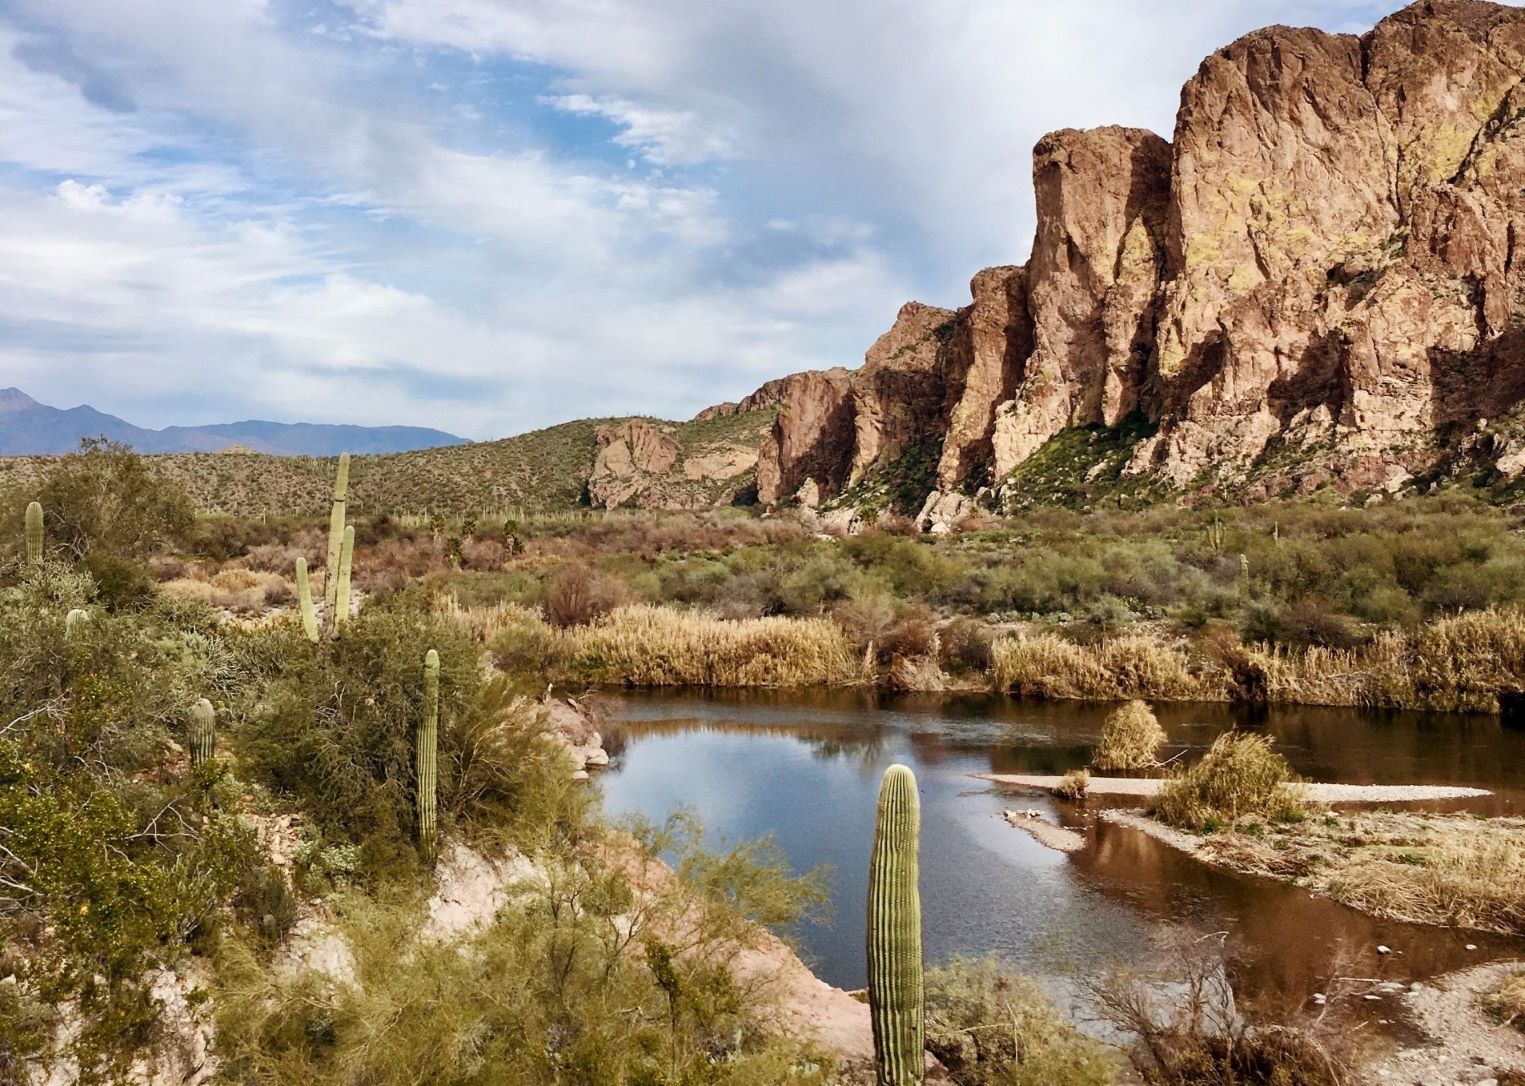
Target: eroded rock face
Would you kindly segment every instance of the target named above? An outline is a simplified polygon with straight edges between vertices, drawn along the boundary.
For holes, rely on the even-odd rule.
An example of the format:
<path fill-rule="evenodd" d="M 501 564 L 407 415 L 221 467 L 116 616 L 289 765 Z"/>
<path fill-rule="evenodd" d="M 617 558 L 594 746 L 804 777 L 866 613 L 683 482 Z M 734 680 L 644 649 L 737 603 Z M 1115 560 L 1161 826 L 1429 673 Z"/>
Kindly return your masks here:
<path fill-rule="evenodd" d="M 1513 409 L 1525 398 L 1525 283 L 1518 258 L 1525 222 L 1525 11 L 1475 0 L 1429 0 L 1396 12 L 1363 37 L 1276 27 L 1252 33 L 1208 57 L 1184 88 L 1172 143 L 1145 131 L 1116 128 L 1053 132 L 1034 149 L 1037 236 L 1027 265 L 983 271 L 972 286 L 973 303 L 955 315 L 909 304 L 852 380 L 855 426 L 846 483 L 863 478 L 936 430 L 930 405 L 942 394 L 942 456 L 921 519 L 943 525 L 984 480 L 999 481 L 1066 427 L 1115 425 L 1136 411 L 1158 430 L 1135 448 L 1125 470 L 1181 487 L 1346 485 L 1387 487 L 1440 455 L 1451 436 Z M 823 501 L 835 492 L 820 474 Z"/>
<path fill-rule="evenodd" d="M 613 509 L 629 501 L 677 463 L 681 449 L 674 437 L 657 425 L 642 419 L 632 419 L 615 428 L 601 427 L 594 436 L 598 449 L 588 482 L 589 499 L 595 505 Z"/>
<path fill-rule="evenodd" d="M 807 481 L 830 493 L 836 493 L 846 484 L 854 438 L 854 421 L 850 371 L 839 367 L 824 371 L 808 371 L 790 376 L 775 423 L 762 445 L 757 465 L 758 499 L 765 505 L 775 505 L 796 494 Z"/>
<path fill-rule="evenodd" d="M 993 435 L 994 475 L 1005 475 L 1064 427 L 1093 424 L 1114 425 L 1138 406 L 1154 331 L 1153 301 L 1162 261 L 1161 244 L 1169 190 L 1170 146 L 1157 135 L 1143 130 L 1111 127 L 1087 131 L 1064 130 L 1045 137 L 1034 150 L 1034 185 L 1037 198 L 1038 231 L 1027 270 L 1034 343 L 1015 397 L 997 410 Z"/>

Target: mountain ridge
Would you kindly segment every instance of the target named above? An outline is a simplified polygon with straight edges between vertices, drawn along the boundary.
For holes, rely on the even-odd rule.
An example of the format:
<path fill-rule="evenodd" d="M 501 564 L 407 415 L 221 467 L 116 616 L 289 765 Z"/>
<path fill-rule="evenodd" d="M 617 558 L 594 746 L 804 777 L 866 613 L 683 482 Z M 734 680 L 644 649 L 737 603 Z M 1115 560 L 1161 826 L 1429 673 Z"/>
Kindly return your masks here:
<path fill-rule="evenodd" d="M 255 419 L 198 426 L 175 425 L 159 429 L 143 428 L 85 404 L 65 409 L 42 404 L 18 388 L 0 388 L 0 455 L 17 456 L 63 455 L 77 448 L 81 439 L 103 436 L 132 446 L 137 452 L 151 454 L 217 452 L 234 446 L 265 454 L 288 456 L 331 456 L 347 450 L 358 454 L 408 452 L 428 448 L 469 444 L 465 439 L 436 429 L 407 426 L 368 427 L 350 424 L 282 423 Z"/>

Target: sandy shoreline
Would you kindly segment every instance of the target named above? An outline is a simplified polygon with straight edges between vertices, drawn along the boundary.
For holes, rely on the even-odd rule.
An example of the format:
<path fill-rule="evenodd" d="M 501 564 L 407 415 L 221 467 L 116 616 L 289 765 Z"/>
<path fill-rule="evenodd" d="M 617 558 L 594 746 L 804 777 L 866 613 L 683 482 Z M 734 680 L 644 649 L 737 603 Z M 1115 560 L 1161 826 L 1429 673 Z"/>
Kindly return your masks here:
<path fill-rule="evenodd" d="M 1362 785 L 1323 783 L 1305 783 L 1300 786 L 1310 802 L 1325 804 L 1354 803 L 1381 803 L 1476 798 L 1492 795 L 1489 790 L 1471 787 L 1426 785 Z M 1156 796 L 1165 782 L 1159 778 L 1116 778 L 1091 776 L 1087 785 L 1087 794 L 1150 797 Z M 1053 792 L 1064 778 L 1052 775 L 1010 774 L 971 774 L 971 776 L 1005 786 L 1027 788 Z"/>

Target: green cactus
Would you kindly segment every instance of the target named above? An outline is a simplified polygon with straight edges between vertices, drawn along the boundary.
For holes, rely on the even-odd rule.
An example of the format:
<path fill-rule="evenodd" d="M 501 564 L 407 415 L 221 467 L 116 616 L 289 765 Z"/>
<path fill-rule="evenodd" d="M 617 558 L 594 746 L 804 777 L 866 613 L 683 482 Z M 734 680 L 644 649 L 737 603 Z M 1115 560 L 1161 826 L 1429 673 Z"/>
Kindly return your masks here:
<path fill-rule="evenodd" d="M 301 619 L 305 636 L 313 643 L 317 643 L 320 638 L 311 590 L 306 558 L 299 556 L 296 560 L 296 578 Z"/>
<path fill-rule="evenodd" d="M 879 793 L 875 835 L 870 872 L 867 921 L 868 986 L 875 1054 L 876 1086 L 918 1086 L 924 1081 L 924 1001 L 921 918 L 918 882 L 919 800 L 915 777 L 909 768 L 896 764 L 885 772 Z"/>
<path fill-rule="evenodd" d="M 205 698 L 201 698 L 192 707 L 190 712 L 189 739 L 190 762 L 193 769 L 201 766 L 212 758 L 215 750 L 215 711 L 211 703 Z"/>
<path fill-rule="evenodd" d="M 65 623 L 65 640 L 72 640 L 78 635 L 81 624 L 89 620 L 89 612 L 81 608 L 73 608 L 66 614 Z"/>
<path fill-rule="evenodd" d="M 335 631 L 349 620 L 353 551 L 355 534 L 353 526 L 349 526 L 344 529 L 338 566 L 337 589 L 332 621 L 332 625 Z"/>
<path fill-rule="evenodd" d="M 1249 564 L 1247 556 L 1241 552 L 1239 559 L 1238 592 L 1241 600 L 1248 600 L 1250 593 L 1250 579 Z"/>
<path fill-rule="evenodd" d="M 35 565 L 42 561 L 44 549 L 44 513 L 41 504 L 33 500 L 26 508 L 25 521 L 25 547 L 27 563 Z"/>
<path fill-rule="evenodd" d="M 339 458 L 333 497 L 325 574 L 325 602 L 330 616 L 335 616 L 338 588 L 338 571 L 340 566 L 346 516 L 346 502 L 349 468 L 349 453 L 342 453 Z M 335 624 L 336 620 L 330 617 L 330 625 Z"/>
<path fill-rule="evenodd" d="M 419 851 L 428 863 L 436 856 L 437 840 L 437 741 L 439 710 L 439 657 L 436 650 L 430 649 L 426 655 L 424 669 L 425 693 L 425 712 L 416 729 L 416 802 Z"/>

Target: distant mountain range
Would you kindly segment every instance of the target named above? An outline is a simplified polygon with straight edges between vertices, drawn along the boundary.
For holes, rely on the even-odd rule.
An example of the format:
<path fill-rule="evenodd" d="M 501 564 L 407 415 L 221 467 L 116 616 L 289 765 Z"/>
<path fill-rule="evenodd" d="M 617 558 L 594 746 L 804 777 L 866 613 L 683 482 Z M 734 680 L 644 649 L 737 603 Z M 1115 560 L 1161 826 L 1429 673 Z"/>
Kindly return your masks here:
<path fill-rule="evenodd" d="M 435 429 L 406 426 L 367 426 L 272 422 L 256 420 L 199 426 L 173 426 L 157 430 L 140 427 L 86 405 L 62 409 L 40 403 L 17 388 L 0 389 L 0 455 L 61 455 L 76 450 L 82 438 L 102 436 L 129 445 L 141 453 L 218 452 L 234 447 L 265 454 L 331 456 L 346 451 L 357 454 L 391 453 L 467 444 L 466 439 Z"/>

